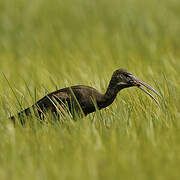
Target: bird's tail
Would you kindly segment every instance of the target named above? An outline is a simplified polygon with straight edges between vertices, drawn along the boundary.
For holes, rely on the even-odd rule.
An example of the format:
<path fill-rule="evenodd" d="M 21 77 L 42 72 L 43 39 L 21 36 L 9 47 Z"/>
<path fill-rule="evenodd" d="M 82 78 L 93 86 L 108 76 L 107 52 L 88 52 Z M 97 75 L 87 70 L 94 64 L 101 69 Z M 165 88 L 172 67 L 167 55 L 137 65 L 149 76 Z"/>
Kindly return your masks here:
<path fill-rule="evenodd" d="M 15 125 L 15 116 L 10 116 L 9 118 L 14 125 Z"/>
<path fill-rule="evenodd" d="M 28 108 L 24 110 L 19 112 L 17 115 L 17 117 L 15 116 L 10 116 L 9 119 L 13 122 L 14 126 L 16 123 L 16 119 L 20 120 L 20 122 L 23 126 L 25 123 L 25 117 L 27 117 L 31 115 L 31 111 L 30 108 Z"/>

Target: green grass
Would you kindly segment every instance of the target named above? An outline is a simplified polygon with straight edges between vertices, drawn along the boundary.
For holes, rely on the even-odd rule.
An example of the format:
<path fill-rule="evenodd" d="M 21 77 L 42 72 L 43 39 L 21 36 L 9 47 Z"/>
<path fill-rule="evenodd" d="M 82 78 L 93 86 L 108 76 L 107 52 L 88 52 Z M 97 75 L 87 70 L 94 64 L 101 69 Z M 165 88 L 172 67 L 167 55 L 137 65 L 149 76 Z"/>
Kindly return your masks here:
<path fill-rule="evenodd" d="M 141 0 L 66 0 L 34 0 L 30 1 L 20 0 L 0 0 L 0 7 L 0 117 L 0 179 L 64 179 L 68 180 L 79 179 L 85 180 L 114 179 L 136 179 L 141 180 L 150 179 L 179 179 L 180 155 L 180 44 L 180 0 L 145 1 Z M 24 128 L 20 126 L 13 128 L 8 118 L 9 114 L 15 114 L 21 109 L 29 106 L 49 92 L 71 85 L 81 84 L 93 86 L 101 92 L 105 91 L 113 71 L 119 68 L 125 68 L 144 81 L 150 84 L 162 94 L 163 98 L 160 102 L 160 108 L 148 97 L 138 89 L 132 88 L 120 92 L 115 102 L 107 109 L 88 116 L 75 122 L 67 118 L 63 124 L 60 122 L 54 123 L 50 116 L 46 125 L 35 124 L 32 128 Z M 12 88 L 17 98 L 13 95 Z"/>

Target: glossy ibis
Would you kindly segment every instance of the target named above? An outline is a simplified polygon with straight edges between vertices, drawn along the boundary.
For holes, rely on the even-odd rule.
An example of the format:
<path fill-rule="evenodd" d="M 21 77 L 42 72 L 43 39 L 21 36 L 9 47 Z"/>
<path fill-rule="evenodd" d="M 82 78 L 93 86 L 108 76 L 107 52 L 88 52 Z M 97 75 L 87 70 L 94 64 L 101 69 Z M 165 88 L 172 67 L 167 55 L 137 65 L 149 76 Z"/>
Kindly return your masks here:
<path fill-rule="evenodd" d="M 142 87 L 144 86 L 159 96 L 161 95 L 150 86 L 142 81 L 138 79 L 128 71 L 123 69 L 117 69 L 113 74 L 109 83 L 109 85 L 105 93 L 102 94 L 92 87 L 81 85 L 64 88 L 51 93 L 45 96 L 34 104 L 32 107 L 26 109 L 18 113 L 18 117 L 31 116 L 31 109 L 37 112 L 41 119 L 42 119 L 46 116 L 48 112 L 50 112 L 57 115 L 61 113 L 62 115 L 66 112 L 70 112 L 70 113 L 74 118 L 75 113 L 81 116 L 86 115 L 95 111 L 100 110 L 112 104 L 120 90 L 131 87 L 137 87 L 143 91 L 147 94 L 158 104 L 158 102 L 154 96 L 149 92 Z M 15 120 L 14 115 L 10 119 Z"/>

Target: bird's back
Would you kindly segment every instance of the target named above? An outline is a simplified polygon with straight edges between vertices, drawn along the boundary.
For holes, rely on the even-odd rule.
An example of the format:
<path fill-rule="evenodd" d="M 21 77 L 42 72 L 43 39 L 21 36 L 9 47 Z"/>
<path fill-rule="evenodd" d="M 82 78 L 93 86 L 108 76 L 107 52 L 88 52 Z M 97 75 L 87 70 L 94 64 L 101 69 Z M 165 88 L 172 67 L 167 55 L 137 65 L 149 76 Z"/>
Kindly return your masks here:
<path fill-rule="evenodd" d="M 78 86 L 73 86 L 66 88 L 61 89 L 51 93 L 45 96 L 36 103 L 35 106 L 37 106 L 42 111 L 50 111 L 55 112 L 58 110 L 62 111 L 63 109 L 61 108 L 65 108 L 67 107 L 70 112 L 73 113 L 73 110 L 78 111 L 84 111 L 82 112 L 86 115 L 90 113 L 95 111 L 95 104 L 98 99 L 102 97 L 102 94 L 100 93 L 95 89 L 91 87 L 87 86 L 80 85 Z"/>

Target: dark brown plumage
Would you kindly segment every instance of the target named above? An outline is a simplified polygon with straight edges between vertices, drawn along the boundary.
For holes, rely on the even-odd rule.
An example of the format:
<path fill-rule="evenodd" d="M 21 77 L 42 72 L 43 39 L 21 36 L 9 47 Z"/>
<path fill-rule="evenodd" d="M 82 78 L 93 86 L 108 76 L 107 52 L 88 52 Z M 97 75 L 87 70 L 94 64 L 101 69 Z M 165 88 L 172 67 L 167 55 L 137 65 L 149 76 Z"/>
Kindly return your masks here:
<path fill-rule="evenodd" d="M 113 74 L 106 92 L 102 94 L 92 87 L 81 85 L 64 88 L 51 93 L 45 96 L 34 104 L 33 106 L 22 111 L 18 113 L 18 117 L 23 117 L 24 115 L 29 116 L 31 115 L 31 109 L 38 113 L 38 114 L 42 120 L 47 113 L 51 112 L 57 115 L 60 113 L 64 114 L 68 111 L 74 118 L 76 113 L 80 116 L 86 115 L 93 112 L 97 109 L 99 110 L 108 106 L 112 104 L 118 93 L 122 89 L 135 86 L 139 88 L 145 92 L 149 95 L 158 103 L 158 101 L 146 90 L 142 86 L 142 85 L 151 90 L 155 93 L 159 95 L 160 94 L 151 87 L 145 83 L 138 79 L 129 72 L 123 69 L 117 69 Z M 14 122 L 15 118 L 16 117 L 12 116 L 11 118 Z"/>

